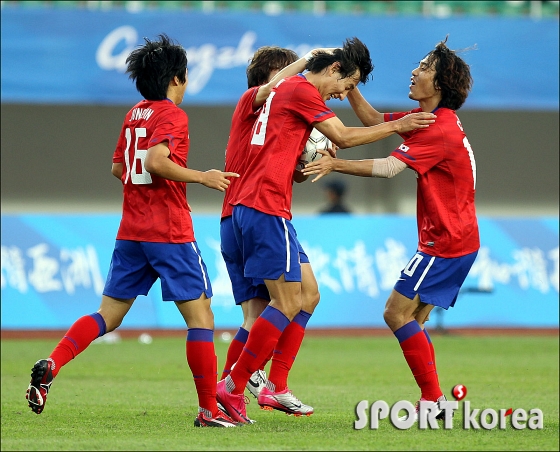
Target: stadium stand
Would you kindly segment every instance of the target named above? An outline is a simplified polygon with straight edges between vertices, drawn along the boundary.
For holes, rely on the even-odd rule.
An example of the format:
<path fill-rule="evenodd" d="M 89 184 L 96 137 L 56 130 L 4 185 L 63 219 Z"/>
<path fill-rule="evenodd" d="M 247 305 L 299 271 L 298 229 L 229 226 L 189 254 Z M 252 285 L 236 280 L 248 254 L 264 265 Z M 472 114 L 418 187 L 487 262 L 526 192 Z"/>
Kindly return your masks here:
<path fill-rule="evenodd" d="M 131 12 L 146 10 L 186 10 L 207 12 L 220 11 L 261 11 L 270 15 L 286 13 L 343 14 L 400 15 L 418 15 L 444 17 L 461 15 L 468 16 L 530 16 L 535 18 L 559 16 L 559 1 L 463 1 L 459 0 L 447 1 L 294 1 L 214 1 L 210 0 L 202 1 L 85 1 L 39 1 L 28 0 L 24 1 L 1 1 L 1 7 L 36 8 L 81 8 L 95 10 L 125 9 Z"/>

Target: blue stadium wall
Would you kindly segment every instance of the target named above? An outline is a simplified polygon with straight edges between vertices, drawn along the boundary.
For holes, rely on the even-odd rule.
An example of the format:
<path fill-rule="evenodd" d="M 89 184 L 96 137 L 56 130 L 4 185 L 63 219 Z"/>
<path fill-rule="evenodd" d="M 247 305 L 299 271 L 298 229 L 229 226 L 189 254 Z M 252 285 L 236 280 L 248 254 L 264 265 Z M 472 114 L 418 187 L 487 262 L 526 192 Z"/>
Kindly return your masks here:
<path fill-rule="evenodd" d="M 79 316 L 97 311 L 120 219 L 119 215 L 20 215 L 2 215 L 1 247 L 2 257 L 2 329 L 48 329 L 67 328 Z M 293 220 L 301 242 L 309 257 L 320 287 L 321 301 L 309 323 L 309 327 L 379 327 L 384 325 L 382 315 L 385 302 L 399 274 L 416 250 L 416 218 L 409 216 L 333 215 L 329 216 L 299 216 Z M 558 247 L 558 218 L 483 218 L 479 219 L 482 247 L 455 306 L 445 313 L 445 327 L 558 327 L 559 264 Z M 212 301 L 216 328 L 237 328 L 242 322 L 241 309 L 235 306 L 225 265 L 220 253 L 219 230 L 219 215 L 194 216 L 196 238 L 207 267 L 214 293 Z M 123 328 L 180 328 L 183 321 L 173 302 L 163 302 L 158 282 L 147 295 L 139 297 L 123 323 Z"/>

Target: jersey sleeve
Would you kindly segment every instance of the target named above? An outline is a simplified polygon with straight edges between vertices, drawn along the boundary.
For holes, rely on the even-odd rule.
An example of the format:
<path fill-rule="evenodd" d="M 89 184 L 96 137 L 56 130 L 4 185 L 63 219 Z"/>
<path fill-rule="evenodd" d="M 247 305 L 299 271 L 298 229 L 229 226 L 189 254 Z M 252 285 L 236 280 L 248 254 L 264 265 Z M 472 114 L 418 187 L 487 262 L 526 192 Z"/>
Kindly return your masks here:
<path fill-rule="evenodd" d="M 124 164 L 124 151 L 126 147 L 125 127 L 123 123 L 120 135 L 118 139 L 117 144 L 115 150 L 113 154 L 113 163 L 119 163 Z"/>
<path fill-rule="evenodd" d="M 149 140 L 148 144 L 148 148 L 152 147 L 160 143 L 167 141 L 169 150 L 173 154 L 178 146 L 184 139 L 186 134 L 188 134 L 188 118 L 185 112 L 178 108 L 173 111 L 168 113 L 164 113 L 158 122 L 156 127 Z"/>
<path fill-rule="evenodd" d="M 317 90 L 309 84 L 300 84 L 294 89 L 294 93 L 290 105 L 295 114 L 301 117 L 306 122 L 309 124 L 316 122 L 321 122 L 335 116 L 335 114 L 325 103 Z"/>
<path fill-rule="evenodd" d="M 421 109 L 419 108 L 414 110 L 405 112 L 384 113 L 384 121 L 387 122 L 397 120 L 402 118 L 407 115 L 411 113 L 415 113 L 421 111 Z M 399 133 L 399 135 L 405 140 L 411 137 L 412 131 L 411 132 Z"/>
<path fill-rule="evenodd" d="M 423 174 L 425 173 L 444 159 L 445 146 L 443 134 L 436 122 L 428 127 L 412 131 L 409 136 L 400 146 L 391 153 L 391 155 L 404 162 L 418 173 Z"/>

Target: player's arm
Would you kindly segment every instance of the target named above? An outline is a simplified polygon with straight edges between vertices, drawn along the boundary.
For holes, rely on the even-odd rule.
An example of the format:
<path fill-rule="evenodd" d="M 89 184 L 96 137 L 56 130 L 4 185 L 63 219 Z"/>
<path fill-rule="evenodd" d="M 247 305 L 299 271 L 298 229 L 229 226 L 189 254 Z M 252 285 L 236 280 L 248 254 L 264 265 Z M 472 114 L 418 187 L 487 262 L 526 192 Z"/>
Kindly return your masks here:
<path fill-rule="evenodd" d="M 190 183 L 199 183 L 207 187 L 222 191 L 226 189 L 231 182 L 226 177 L 239 177 L 238 173 L 224 172 L 214 169 L 203 172 L 183 167 L 175 163 L 169 159 L 170 151 L 166 142 L 161 142 L 154 146 L 149 148 L 147 152 L 144 164 L 147 171 L 153 174 L 163 178 L 175 181 Z"/>
<path fill-rule="evenodd" d="M 319 151 L 323 154 L 322 158 L 314 162 L 308 163 L 302 171 L 304 175 L 309 176 L 313 174 L 318 175 L 311 181 L 314 182 L 333 171 L 345 174 L 364 177 L 372 177 L 391 178 L 402 171 L 407 168 L 407 164 L 393 156 L 389 156 L 385 158 L 377 159 L 355 160 L 333 159 L 327 152 Z"/>
<path fill-rule="evenodd" d="M 121 163 L 113 163 L 112 166 L 111 171 L 112 175 L 113 175 L 120 180 L 122 176 L 123 168 L 123 164 Z"/>
<path fill-rule="evenodd" d="M 434 123 L 436 117 L 433 113 L 420 112 L 407 115 L 398 120 L 386 122 L 377 125 L 366 127 L 346 127 L 339 118 L 335 116 L 320 122 L 313 123 L 313 126 L 326 136 L 335 144 L 340 148 L 346 148 L 374 142 L 385 138 L 395 133 L 405 133 L 420 128 L 425 128 Z"/>
<path fill-rule="evenodd" d="M 352 108 L 364 126 L 374 126 L 384 122 L 384 114 L 376 110 L 363 96 L 357 87 L 349 91 L 347 98 Z"/>
<path fill-rule="evenodd" d="M 304 71 L 307 63 L 316 52 L 332 52 L 333 48 L 319 48 L 311 51 L 301 58 L 282 69 L 266 84 L 260 86 L 253 102 L 253 107 L 257 108 L 263 105 L 275 85 L 282 79 L 295 75 Z"/>

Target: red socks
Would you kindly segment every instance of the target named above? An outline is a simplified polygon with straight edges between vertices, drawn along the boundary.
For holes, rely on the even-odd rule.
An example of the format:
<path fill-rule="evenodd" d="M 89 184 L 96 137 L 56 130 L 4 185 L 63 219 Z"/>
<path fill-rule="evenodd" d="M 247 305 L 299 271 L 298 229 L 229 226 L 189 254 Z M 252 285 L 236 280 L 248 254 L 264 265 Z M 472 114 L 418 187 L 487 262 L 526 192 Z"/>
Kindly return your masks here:
<path fill-rule="evenodd" d="M 55 378 L 61 368 L 87 348 L 93 340 L 105 334 L 106 330 L 105 322 L 102 316 L 98 313 L 84 316 L 80 318 L 72 325 L 63 338 L 57 345 L 49 357 L 54 361 L 55 365 L 51 372 Z"/>
<path fill-rule="evenodd" d="M 303 340 L 307 323 L 311 315 L 304 311 L 300 311 L 293 320 L 286 328 L 280 337 L 274 350 L 270 372 L 268 378 L 269 381 L 274 384 L 276 392 L 280 392 L 286 389 L 288 374 L 294 362 Z"/>
<path fill-rule="evenodd" d="M 271 353 L 282 333 L 290 323 L 289 319 L 279 310 L 269 305 L 257 319 L 252 327 L 246 344 L 240 356 L 236 365 L 229 375 L 235 386 L 231 392 L 234 394 L 242 394 L 249 379 L 252 373 L 258 369 Z"/>
<path fill-rule="evenodd" d="M 238 331 L 229 346 L 223 371 L 220 380 L 224 379 L 231 372 L 231 368 L 237 361 L 247 341 L 248 336 L 249 332 L 243 328 L 240 327 Z"/>
<path fill-rule="evenodd" d="M 213 338 L 213 330 L 198 328 L 192 328 L 188 330 L 186 342 L 186 358 L 189 366 L 192 372 L 198 396 L 199 406 L 207 411 L 213 416 L 217 415 L 218 409 L 216 399 L 217 369 L 217 359 L 215 352 Z"/>
<path fill-rule="evenodd" d="M 405 325 L 394 332 L 399 342 L 405 358 L 420 389 L 422 394 L 422 398 L 432 401 L 436 401 L 442 394 L 435 369 L 435 364 L 433 359 L 430 345 L 424 332 L 420 327 L 416 320 Z"/>

